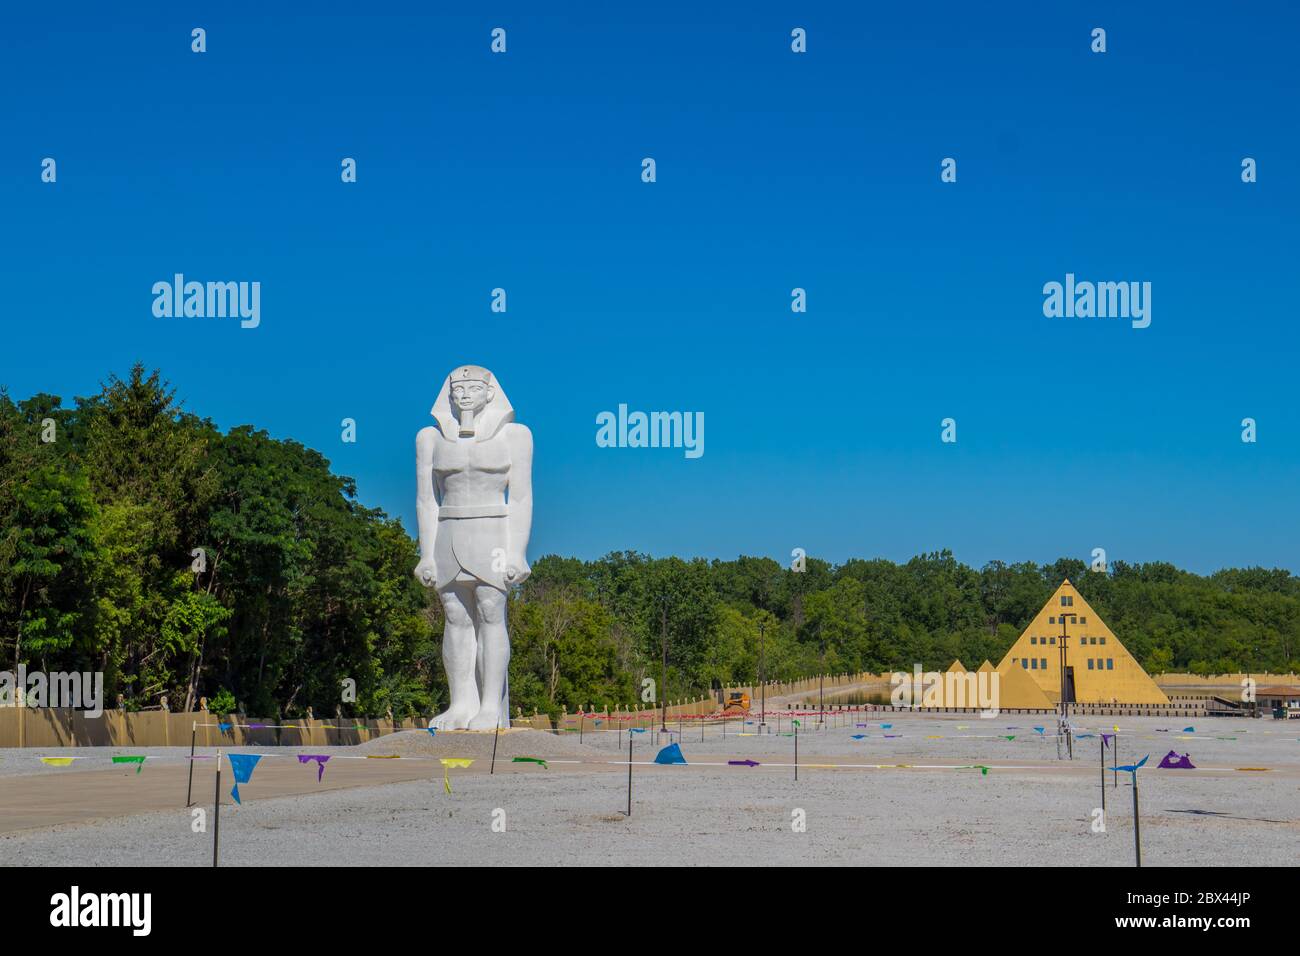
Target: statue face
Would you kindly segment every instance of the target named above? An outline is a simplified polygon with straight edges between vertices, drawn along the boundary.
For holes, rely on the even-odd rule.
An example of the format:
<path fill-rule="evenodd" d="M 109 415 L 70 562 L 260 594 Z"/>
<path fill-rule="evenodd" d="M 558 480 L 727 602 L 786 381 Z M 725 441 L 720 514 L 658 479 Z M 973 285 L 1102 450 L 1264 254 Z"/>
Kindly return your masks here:
<path fill-rule="evenodd" d="M 470 410 L 476 414 L 482 411 L 491 400 L 493 395 L 493 388 L 481 381 L 457 381 L 452 384 L 450 391 L 451 404 L 458 410 Z"/>

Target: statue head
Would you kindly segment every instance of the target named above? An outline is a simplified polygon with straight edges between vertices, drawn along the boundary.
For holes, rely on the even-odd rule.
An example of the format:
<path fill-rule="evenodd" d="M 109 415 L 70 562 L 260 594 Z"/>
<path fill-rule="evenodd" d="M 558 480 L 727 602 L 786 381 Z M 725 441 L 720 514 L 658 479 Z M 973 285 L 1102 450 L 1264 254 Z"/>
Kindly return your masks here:
<path fill-rule="evenodd" d="M 483 367 L 475 365 L 463 365 L 453 370 L 446 378 L 431 412 L 437 421 L 443 436 L 449 439 L 466 438 L 481 441 L 492 438 L 504 423 L 513 421 L 513 409 L 492 373 Z"/>
<path fill-rule="evenodd" d="M 496 394 L 490 371 L 478 366 L 466 365 L 458 368 L 449 375 L 450 403 L 457 418 L 463 424 L 466 418 L 472 419 L 484 410 Z"/>

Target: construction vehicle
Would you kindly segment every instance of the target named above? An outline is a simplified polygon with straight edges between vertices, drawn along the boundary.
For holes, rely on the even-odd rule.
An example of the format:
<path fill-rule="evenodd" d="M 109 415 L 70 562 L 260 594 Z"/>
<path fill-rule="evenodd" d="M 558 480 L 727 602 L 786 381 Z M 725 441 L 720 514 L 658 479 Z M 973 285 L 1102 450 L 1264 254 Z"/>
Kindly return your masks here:
<path fill-rule="evenodd" d="M 742 692 L 731 692 L 727 701 L 724 706 L 724 713 L 733 711 L 748 712 L 750 708 L 751 700 L 750 696 L 746 693 Z"/>

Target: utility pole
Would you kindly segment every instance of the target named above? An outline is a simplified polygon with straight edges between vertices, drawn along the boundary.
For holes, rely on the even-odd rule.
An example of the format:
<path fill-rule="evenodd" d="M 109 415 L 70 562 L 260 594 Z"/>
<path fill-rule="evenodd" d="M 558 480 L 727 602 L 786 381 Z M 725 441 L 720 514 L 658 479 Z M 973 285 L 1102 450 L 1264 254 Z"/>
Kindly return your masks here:
<path fill-rule="evenodd" d="M 1066 738 L 1069 759 L 1073 760 L 1072 736 L 1069 729 L 1067 687 L 1067 667 L 1068 663 L 1067 644 L 1068 639 L 1066 618 L 1077 618 L 1076 613 L 1060 614 L 1060 619 L 1062 630 L 1059 647 L 1061 679 L 1061 730 Z"/>
<path fill-rule="evenodd" d="M 661 605 L 661 631 L 662 661 L 660 694 L 661 704 L 661 733 L 667 733 L 666 714 L 667 699 L 666 695 L 667 681 L 667 670 L 668 640 L 666 624 L 667 595 L 663 594 L 660 599 Z"/>
<path fill-rule="evenodd" d="M 824 687 L 825 665 L 825 642 L 822 629 L 822 624 L 819 620 L 818 625 L 818 632 L 820 649 L 819 700 L 819 708 L 818 723 L 820 727 L 824 722 Z"/>

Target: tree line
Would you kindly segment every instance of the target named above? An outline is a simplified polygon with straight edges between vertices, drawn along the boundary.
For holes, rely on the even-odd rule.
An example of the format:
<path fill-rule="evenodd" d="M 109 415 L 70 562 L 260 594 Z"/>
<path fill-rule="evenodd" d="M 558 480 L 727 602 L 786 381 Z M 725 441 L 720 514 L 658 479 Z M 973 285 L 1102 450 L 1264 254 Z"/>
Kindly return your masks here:
<path fill-rule="evenodd" d="M 400 521 L 358 502 L 353 480 L 334 474 L 321 453 L 246 425 L 225 431 L 185 409 L 161 375 L 138 366 L 69 406 L 47 393 L 16 402 L 0 389 L 0 669 L 103 671 L 110 707 L 120 694 L 127 708 L 193 709 L 206 696 L 211 709 L 288 718 L 305 714 L 430 714 L 448 697 L 440 657 L 440 602 L 413 578 L 418 548 Z M 1285 569 L 1225 569 L 1203 577 L 1164 563 L 1113 563 L 1104 574 L 1071 557 L 1045 564 L 991 562 L 976 570 L 943 551 L 898 562 L 854 559 L 837 566 L 809 556 L 800 571 L 757 556 L 725 561 L 613 553 L 594 561 L 545 555 L 510 599 L 511 701 L 528 712 L 624 705 L 640 700 L 643 678 L 653 679 L 666 698 L 690 697 L 721 685 L 768 679 L 791 680 L 824 672 L 943 669 L 956 657 L 972 667 L 987 659 L 997 662 L 1063 579 L 1069 578 L 1149 672 L 1295 671 L 1300 657 L 1300 579 Z M 346 681 L 355 685 L 355 700 L 343 700 Z M 661 686 L 665 643 L 668 686 Z"/>

